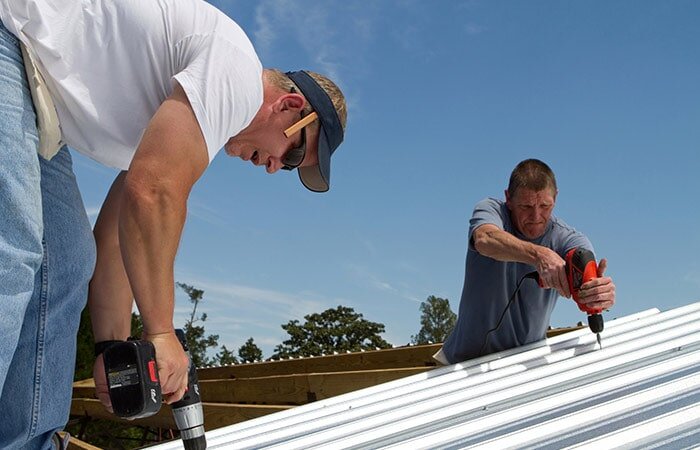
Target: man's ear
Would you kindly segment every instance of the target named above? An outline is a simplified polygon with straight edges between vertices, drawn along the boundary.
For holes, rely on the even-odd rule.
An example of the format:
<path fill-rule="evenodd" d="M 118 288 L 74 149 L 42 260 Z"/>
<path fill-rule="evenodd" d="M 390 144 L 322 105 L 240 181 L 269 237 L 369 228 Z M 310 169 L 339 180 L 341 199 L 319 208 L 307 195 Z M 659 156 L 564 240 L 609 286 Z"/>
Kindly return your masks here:
<path fill-rule="evenodd" d="M 286 93 L 278 98 L 275 104 L 275 110 L 279 112 L 280 111 L 294 110 L 296 112 L 300 111 L 305 107 L 306 102 L 303 96 L 297 93 Z"/>
<path fill-rule="evenodd" d="M 511 211 L 513 211 L 514 206 L 512 202 L 513 202 L 513 199 L 511 194 L 510 194 L 508 189 L 506 189 L 505 188 L 504 193 L 506 200 L 506 207 Z"/>

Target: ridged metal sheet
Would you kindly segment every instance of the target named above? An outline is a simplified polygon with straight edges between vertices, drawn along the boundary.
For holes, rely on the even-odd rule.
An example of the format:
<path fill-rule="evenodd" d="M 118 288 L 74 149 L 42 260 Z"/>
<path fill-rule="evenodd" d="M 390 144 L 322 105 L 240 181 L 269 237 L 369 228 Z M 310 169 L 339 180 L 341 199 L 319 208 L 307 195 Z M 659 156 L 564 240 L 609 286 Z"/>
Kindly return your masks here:
<path fill-rule="evenodd" d="M 540 448 L 687 448 L 700 446 L 700 302 L 662 313 L 655 309 L 607 322 L 602 337 L 603 350 L 598 347 L 594 334 L 586 329 L 560 335 L 537 343 L 431 371 L 208 432 L 207 439 L 210 448 L 261 449 L 382 449 Z M 155 447 L 164 449 L 179 448 L 180 444 L 176 442 Z"/>

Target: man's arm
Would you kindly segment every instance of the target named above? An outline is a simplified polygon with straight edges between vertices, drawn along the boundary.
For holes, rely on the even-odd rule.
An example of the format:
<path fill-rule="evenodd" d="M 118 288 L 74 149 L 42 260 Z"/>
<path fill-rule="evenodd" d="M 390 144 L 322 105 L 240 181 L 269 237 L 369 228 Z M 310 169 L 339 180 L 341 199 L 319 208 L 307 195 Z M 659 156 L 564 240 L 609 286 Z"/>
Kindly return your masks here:
<path fill-rule="evenodd" d="M 178 401 L 185 392 L 187 373 L 187 359 L 174 333 L 173 322 L 174 294 L 174 262 L 186 216 L 186 202 L 192 187 L 208 166 L 208 156 L 204 139 L 193 111 L 182 88 L 177 84 L 172 95 L 165 100 L 149 123 L 127 173 L 118 178 L 106 203 L 108 210 L 104 218 L 111 217 L 110 224 L 105 226 L 110 236 L 104 238 L 109 252 L 104 265 L 97 265 L 95 279 L 91 286 L 91 310 L 102 311 L 92 318 L 97 339 L 124 338 L 124 317 L 116 320 L 103 312 L 113 308 L 130 318 L 131 298 L 127 299 L 126 276 L 144 323 L 144 338 L 154 342 L 162 388 L 167 402 Z M 123 270 L 119 266 L 114 244 L 116 240 L 123 263 Z M 108 306 L 111 301 L 119 305 Z"/>
<path fill-rule="evenodd" d="M 114 181 L 100 210 L 94 229 L 94 233 L 97 249 L 97 259 L 94 273 L 89 286 L 88 303 L 95 342 L 115 340 L 125 340 L 130 334 L 133 296 L 123 264 L 118 237 L 119 207 L 123 182 L 126 172 L 121 172 Z M 102 356 L 99 355 L 93 369 L 97 397 L 111 412 L 111 404 L 108 391 Z"/>
<path fill-rule="evenodd" d="M 565 269 L 565 261 L 555 252 L 551 249 L 524 241 L 492 224 L 482 224 L 472 232 L 472 236 L 474 247 L 482 255 L 501 261 L 521 262 L 535 267 L 545 288 L 555 288 L 559 294 L 565 297 L 570 297 L 569 289 Z"/>
<path fill-rule="evenodd" d="M 123 183 L 126 172 L 121 172 L 114 181 L 100 210 L 94 229 L 94 233 L 97 250 L 97 260 L 94 274 L 90 282 L 88 300 L 95 342 L 114 340 L 124 340 L 130 335 L 131 315 L 133 296 L 123 264 L 118 237 L 119 208 Z"/>

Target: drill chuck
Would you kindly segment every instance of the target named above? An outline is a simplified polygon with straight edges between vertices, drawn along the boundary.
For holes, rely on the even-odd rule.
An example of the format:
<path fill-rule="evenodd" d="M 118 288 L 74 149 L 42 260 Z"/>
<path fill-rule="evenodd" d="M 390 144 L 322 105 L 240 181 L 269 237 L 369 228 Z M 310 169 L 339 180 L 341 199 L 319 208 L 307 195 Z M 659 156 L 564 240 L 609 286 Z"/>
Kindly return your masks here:
<path fill-rule="evenodd" d="M 204 417 L 201 402 L 185 406 L 175 407 L 179 402 L 174 404 L 172 409 L 174 418 L 177 426 L 180 431 L 180 436 L 186 450 L 202 450 L 206 449 L 206 440 L 203 422 Z"/>
<path fill-rule="evenodd" d="M 604 323 L 603 318 L 601 314 L 589 314 L 588 317 L 588 323 L 590 330 L 594 333 L 599 333 L 603 331 L 604 327 Z"/>
<path fill-rule="evenodd" d="M 186 342 L 184 331 L 178 328 L 175 332 L 187 355 L 190 360 L 190 365 L 188 371 L 188 383 L 187 390 L 181 400 L 172 404 L 172 408 L 174 419 L 179 430 L 184 446 L 186 450 L 202 450 L 206 449 L 206 442 L 204 426 L 203 427 L 204 417 L 199 388 L 196 368 L 192 362 Z"/>

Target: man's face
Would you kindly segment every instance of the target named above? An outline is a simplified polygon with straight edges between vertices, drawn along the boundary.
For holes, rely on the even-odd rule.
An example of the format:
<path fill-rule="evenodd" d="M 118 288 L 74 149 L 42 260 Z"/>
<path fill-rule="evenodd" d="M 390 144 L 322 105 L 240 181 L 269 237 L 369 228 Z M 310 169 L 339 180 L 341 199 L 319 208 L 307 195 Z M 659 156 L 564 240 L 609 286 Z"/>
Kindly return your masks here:
<path fill-rule="evenodd" d="M 539 191 L 530 190 L 530 189 L 521 188 L 516 190 L 511 197 L 506 189 L 506 204 L 510 211 L 512 223 L 519 232 L 529 239 L 534 239 L 540 237 L 545 231 L 548 222 L 550 218 L 555 204 L 556 194 L 553 189 L 549 188 Z"/>
<path fill-rule="evenodd" d="M 271 174 L 282 168 L 285 154 L 292 149 L 299 147 L 302 141 L 302 131 L 298 132 L 288 138 L 284 134 L 284 130 L 294 122 L 272 123 L 272 130 L 268 127 L 265 132 L 252 134 L 245 136 L 241 135 L 231 138 L 225 145 L 225 151 L 229 156 L 238 157 L 257 166 L 265 166 L 267 172 Z M 306 148 L 305 156 L 299 168 L 318 164 L 317 152 L 318 134 L 318 127 L 308 126 L 304 129 L 305 134 Z"/>
<path fill-rule="evenodd" d="M 306 152 L 300 165 L 294 167 L 304 167 L 318 164 L 318 137 L 319 129 L 318 122 L 309 124 L 301 131 L 296 132 L 288 137 L 284 134 L 285 130 L 302 118 L 302 110 L 305 104 L 304 97 L 296 93 L 281 93 L 275 89 L 266 89 L 263 105 L 249 126 L 239 134 L 229 139 L 224 146 L 227 155 L 237 157 L 250 162 L 257 166 L 264 166 L 268 173 L 275 173 L 284 166 L 285 155 L 293 149 L 298 148 L 305 139 Z"/>

